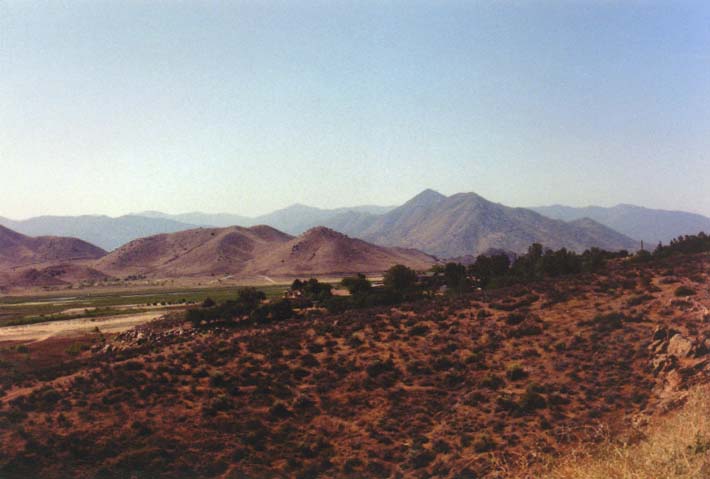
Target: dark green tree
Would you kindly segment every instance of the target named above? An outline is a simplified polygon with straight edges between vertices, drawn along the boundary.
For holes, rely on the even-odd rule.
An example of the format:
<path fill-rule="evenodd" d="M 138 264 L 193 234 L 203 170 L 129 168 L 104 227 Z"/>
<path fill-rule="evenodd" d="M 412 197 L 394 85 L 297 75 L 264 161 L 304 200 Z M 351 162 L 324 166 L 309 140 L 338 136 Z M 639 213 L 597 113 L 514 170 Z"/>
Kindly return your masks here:
<path fill-rule="evenodd" d="M 280 321 L 284 320 L 289 319 L 293 317 L 294 313 L 291 302 L 286 299 L 283 299 L 270 304 L 269 307 L 270 316 L 273 321 Z"/>
<path fill-rule="evenodd" d="M 459 263 L 450 262 L 445 265 L 444 272 L 444 277 L 446 285 L 450 291 L 460 293 L 468 289 L 469 285 L 466 268 L 465 266 Z"/>
<path fill-rule="evenodd" d="M 588 272 L 595 272 L 601 269 L 605 264 L 605 258 L 604 251 L 596 247 L 592 248 L 584 251 L 581 256 L 581 266 L 583 271 Z"/>
<path fill-rule="evenodd" d="M 368 280 L 364 274 L 358 273 L 357 276 L 351 277 L 342 278 L 341 285 L 349 291 L 351 295 L 358 295 L 367 294 L 371 290 L 372 286 L 371 282 Z"/>
<path fill-rule="evenodd" d="M 243 287 L 238 290 L 237 295 L 237 302 L 241 305 L 246 309 L 250 311 L 256 309 L 260 304 L 260 303 L 266 299 L 266 296 L 264 292 L 260 291 L 253 287 Z"/>
<path fill-rule="evenodd" d="M 332 286 L 327 283 L 323 283 L 314 278 L 310 278 L 309 280 L 300 282 L 301 285 L 299 289 L 304 297 L 312 301 L 322 301 L 332 296 Z M 297 279 L 294 284 L 298 281 Z"/>
<path fill-rule="evenodd" d="M 417 275 L 415 271 L 404 265 L 398 264 L 388 269 L 385 273 L 383 280 L 385 287 L 399 293 L 403 293 L 412 290 L 415 286 L 417 282 Z"/>
<path fill-rule="evenodd" d="M 508 274 L 510 266 L 510 260 L 506 254 L 496 254 L 498 255 L 487 256 L 481 255 L 477 257 L 475 262 L 468 267 L 468 273 L 475 278 L 479 286 L 484 287 L 488 286 L 491 279 L 496 277 L 500 277 Z"/>

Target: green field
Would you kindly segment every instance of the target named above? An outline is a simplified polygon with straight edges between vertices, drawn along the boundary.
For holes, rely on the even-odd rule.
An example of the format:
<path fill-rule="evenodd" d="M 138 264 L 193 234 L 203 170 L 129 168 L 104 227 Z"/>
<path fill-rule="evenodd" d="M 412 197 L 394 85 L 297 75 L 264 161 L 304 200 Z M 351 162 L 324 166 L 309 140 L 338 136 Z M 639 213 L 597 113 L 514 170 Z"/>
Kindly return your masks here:
<path fill-rule="evenodd" d="M 136 290 L 113 292 L 98 292 L 68 295 L 10 296 L 0 297 L 0 326 L 27 324 L 68 319 L 109 316 L 139 313 L 145 311 L 147 307 L 157 305 L 182 305 L 203 302 L 208 296 L 217 302 L 236 298 L 237 291 L 241 286 L 198 289 L 196 288 L 163 290 Z M 289 285 L 262 285 L 256 288 L 265 293 L 268 299 L 280 296 Z M 78 310 L 70 312 L 66 310 Z"/>

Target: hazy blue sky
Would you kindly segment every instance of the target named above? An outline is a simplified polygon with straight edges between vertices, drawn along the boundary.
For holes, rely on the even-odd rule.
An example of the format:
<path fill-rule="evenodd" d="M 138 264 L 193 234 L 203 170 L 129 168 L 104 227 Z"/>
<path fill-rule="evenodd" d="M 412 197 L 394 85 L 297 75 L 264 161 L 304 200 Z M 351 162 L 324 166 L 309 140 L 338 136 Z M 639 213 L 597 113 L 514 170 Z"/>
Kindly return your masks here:
<path fill-rule="evenodd" d="M 446 194 L 472 190 L 494 201 L 517 206 L 559 203 L 574 205 L 626 203 L 710 213 L 710 1 L 596 1 L 424 2 L 264 1 L 234 2 L 190 1 L 40 2 L 0 0 L 0 216 L 19 218 L 41 214 L 121 213 L 149 209 L 177 212 L 196 210 L 257 214 L 296 202 L 325 207 L 370 203 L 396 205 L 429 186 Z"/>

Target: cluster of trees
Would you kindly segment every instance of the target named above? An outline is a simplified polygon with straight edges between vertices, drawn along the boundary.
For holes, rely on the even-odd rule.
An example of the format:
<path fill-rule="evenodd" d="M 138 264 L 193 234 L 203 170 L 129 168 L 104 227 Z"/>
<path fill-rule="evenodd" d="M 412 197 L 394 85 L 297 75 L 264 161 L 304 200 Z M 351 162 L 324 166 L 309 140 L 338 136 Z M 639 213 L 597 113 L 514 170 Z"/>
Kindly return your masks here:
<path fill-rule="evenodd" d="M 356 276 L 344 278 L 341 282 L 341 285 L 349 291 L 351 295 L 361 295 L 370 293 L 372 289 L 372 283 L 368 280 L 364 274 L 358 273 Z"/>
<path fill-rule="evenodd" d="M 361 274 L 344 278 L 340 284 L 350 292 L 350 296 L 336 296 L 332 294 L 333 286 L 313 278 L 306 280 L 295 279 L 291 285 L 291 291 L 299 293 L 290 299 L 273 300 L 267 303 L 265 294 L 252 287 L 238 289 L 237 299 L 218 304 L 209 298 L 204 301 L 201 308 L 189 309 L 186 317 L 196 327 L 216 325 L 234 325 L 250 321 L 261 323 L 289 319 L 295 315 L 294 307 L 303 308 L 318 304 L 333 312 L 340 312 L 350 309 L 382 305 L 398 304 L 404 300 L 414 299 L 421 294 L 415 271 L 403 265 L 395 265 L 384 274 L 383 287 L 375 288 L 365 275 Z"/>
<path fill-rule="evenodd" d="M 481 255 L 477 257 L 475 262 L 469 265 L 468 272 L 477 282 L 479 287 L 487 287 L 493 278 L 501 277 L 505 275 L 509 272 L 511 262 L 509 258 L 506 254 L 495 254 L 497 255 L 487 256 Z"/>
<path fill-rule="evenodd" d="M 464 292 L 470 289 L 473 283 L 471 279 L 471 275 L 467 268 L 461 263 L 450 262 L 445 265 L 437 265 L 432 268 L 433 276 L 427 277 L 423 280 L 420 286 L 424 290 L 432 293 L 444 286 L 452 293 L 459 293 Z"/>
<path fill-rule="evenodd" d="M 287 299 L 282 299 L 259 305 L 251 313 L 249 318 L 259 323 L 264 323 L 272 321 L 282 321 L 294 317 L 295 313 L 291 302 Z"/>
<path fill-rule="evenodd" d="M 406 266 L 399 264 L 393 266 L 384 273 L 382 287 L 374 287 L 371 281 L 362 273 L 341 279 L 341 286 L 349 291 L 350 296 L 333 296 L 332 291 L 332 286 L 326 283 L 321 283 L 312 278 L 306 281 L 296 279 L 291 286 L 291 291 L 300 291 L 300 298 L 296 299 L 301 307 L 310 305 L 316 302 L 331 312 L 342 312 L 346 310 L 367 307 L 398 304 L 403 301 L 416 299 L 422 295 L 422 289 L 418 281 L 417 273 Z"/>
<path fill-rule="evenodd" d="M 628 256 L 628 251 L 611 252 L 596 248 L 587 249 L 581 254 L 562 248 L 558 250 L 544 249 L 540 243 L 534 243 L 529 248 L 527 253 L 517 258 L 512 265 L 508 274 L 522 279 L 534 279 L 587 272 L 594 272 L 603 268 L 607 260 L 614 258 Z"/>
<path fill-rule="evenodd" d="M 291 286 L 291 291 L 297 291 L 301 293 L 301 297 L 310 301 L 324 301 L 331 297 L 332 297 L 332 286 L 327 283 L 323 283 L 314 278 L 303 280 L 298 279 L 294 280 Z"/>
<path fill-rule="evenodd" d="M 417 282 L 417 272 L 403 265 L 395 265 L 384 274 L 382 287 L 374 287 L 364 274 L 344 278 L 340 284 L 350 292 L 350 296 L 336 296 L 325 302 L 324 306 L 331 312 L 341 312 L 349 309 L 398 304 L 405 300 L 415 299 L 421 294 Z"/>
<path fill-rule="evenodd" d="M 187 318 L 195 327 L 218 324 L 234 324 L 247 319 L 260 322 L 283 320 L 293 317 L 294 313 L 291 303 L 287 300 L 282 300 L 265 303 L 266 297 L 264 293 L 252 287 L 246 287 L 238 290 L 236 299 L 226 301 L 218 305 L 211 298 L 207 298 L 199 309 L 190 309 L 187 313 Z"/>
<path fill-rule="evenodd" d="M 546 249 L 539 243 L 534 243 L 528 249 L 527 253 L 517 257 L 512 260 L 507 254 L 483 255 L 478 256 L 475 261 L 467 266 L 456 263 L 449 263 L 444 266 L 434 267 L 435 276 L 433 281 L 439 285 L 446 285 L 449 292 L 458 293 L 466 291 L 473 287 L 489 288 L 502 286 L 521 281 L 527 281 L 549 277 L 597 271 L 604 267 L 607 260 L 628 255 L 628 251 L 611 252 L 595 248 L 588 249 L 581 254 L 562 248 L 558 250 Z"/>
<path fill-rule="evenodd" d="M 384 287 L 398 294 L 405 295 L 414 291 L 417 285 L 417 273 L 413 270 L 403 265 L 400 264 L 393 266 L 384 274 L 383 281 Z"/>
<path fill-rule="evenodd" d="M 669 244 L 664 246 L 660 242 L 652 253 L 642 250 L 638 252 L 635 259 L 638 261 L 647 261 L 656 258 L 663 258 L 678 254 L 692 254 L 706 252 L 710 251 L 710 236 L 703 232 L 701 232 L 696 235 L 684 235 L 672 240 Z"/>
<path fill-rule="evenodd" d="M 681 236 L 676 239 L 672 240 L 668 246 L 661 248 L 668 251 L 689 254 L 705 252 L 710 251 L 710 236 L 703 232 L 701 232 L 696 235 L 687 235 Z"/>

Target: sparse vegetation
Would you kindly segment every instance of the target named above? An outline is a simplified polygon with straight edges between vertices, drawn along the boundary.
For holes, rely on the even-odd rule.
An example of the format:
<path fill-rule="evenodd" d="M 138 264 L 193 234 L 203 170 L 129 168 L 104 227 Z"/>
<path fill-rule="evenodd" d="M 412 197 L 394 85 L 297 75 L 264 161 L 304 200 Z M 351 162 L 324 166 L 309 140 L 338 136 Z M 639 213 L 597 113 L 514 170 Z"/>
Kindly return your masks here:
<path fill-rule="evenodd" d="M 351 295 L 311 301 L 291 293 L 270 299 L 255 290 L 243 290 L 203 306 L 204 298 L 190 307 L 195 311 L 217 312 L 228 302 L 240 315 L 200 322 L 196 329 L 185 323 L 180 311 L 167 318 L 118 335 L 90 333 L 86 340 L 56 338 L 30 345 L 30 354 L 8 347 L 0 350 L 3 374 L 0 380 L 0 415 L 0 477 L 62 477 L 67 470 L 84 477 L 181 477 L 386 477 L 401 472 L 402 477 L 542 477 L 566 468 L 565 454 L 599 436 L 589 437 L 600 424 L 626 434 L 625 418 L 675 405 L 684 388 L 702 378 L 696 367 L 707 359 L 704 338 L 710 337 L 704 316 L 705 284 L 690 281 L 707 267 L 709 257 L 656 258 L 642 264 L 627 260 L 611 261 L 601 271 L 557 280 L 547 278 L 464 294 L 424 293 L 421 275 L 413 290 L 401 295 L 383 286 L 353 290 Z M 687 442 L 693 461 L 707 453 L 707 441 L 702 437 Z M 690 283 L 698 292 L 692 299 L 676 298 L 675 289 Z M 584 461 L 603 458 L 604 448 L 575 455 Z M 338 300 L 345 311 L 329 314 L 323 307 Z M 666 388 L 668 375 L 682 369 L 673 388 Z M 394 300 L 393 304 L 369 306 L 383 298 Z M 548 457 L 556 462 L 548 470 L 542 459 Z M 444 267 L 436 280 L 445 282 Z M 651 285 L 659 289 L 645 298 Z"/>

